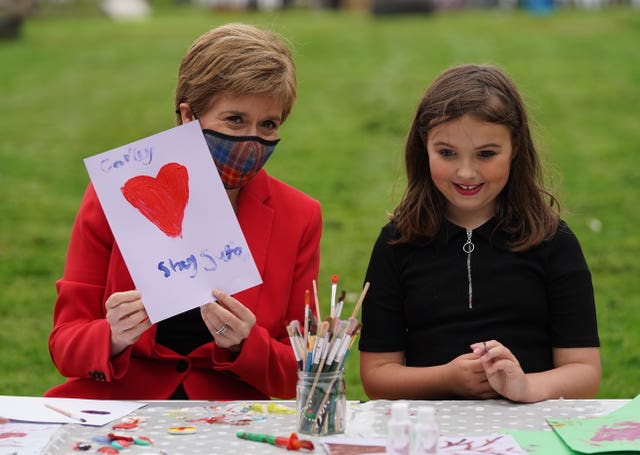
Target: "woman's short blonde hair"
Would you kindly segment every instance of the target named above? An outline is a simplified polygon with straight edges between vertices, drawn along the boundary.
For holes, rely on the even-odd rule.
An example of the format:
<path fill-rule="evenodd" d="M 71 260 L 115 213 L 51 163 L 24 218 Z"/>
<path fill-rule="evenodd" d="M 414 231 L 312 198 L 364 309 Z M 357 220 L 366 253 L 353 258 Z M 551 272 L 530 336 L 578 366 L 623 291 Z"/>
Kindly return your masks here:
<path fill-rule="evenodd" d="M 297 93 L 295 67 L 290 50 L 276 33 L 240 23 L 230 23 L 213 29 L 200 36 L 191 46 L 183 57 L 179 69 L 175 98 L 178 125 L 182 123 L 178 110 L 180 103 L 188 103 L 195 114 L 206 111 L 218 94 L 224 92 L 239 96 L 247 94 L 266 94 L 283 104 L 282 121 L 288 116 L 295 101 Z"/>

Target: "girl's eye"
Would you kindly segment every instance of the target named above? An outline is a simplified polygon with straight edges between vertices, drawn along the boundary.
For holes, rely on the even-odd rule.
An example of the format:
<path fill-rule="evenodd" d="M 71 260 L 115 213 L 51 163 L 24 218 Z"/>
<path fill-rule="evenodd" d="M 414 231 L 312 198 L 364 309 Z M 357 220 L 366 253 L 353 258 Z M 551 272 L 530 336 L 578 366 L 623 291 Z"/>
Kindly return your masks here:
<path fill-rule="evenodd" d="M 481 158 L 490 158 L 496 155 L 496 152 L 492 150 L 485 150 L 478 152 L 478 156 Z"/>
<path fill-rule="evenodd" d="M 229 123 L 238 124 L 242 122 L 242 118 L 240 116 L 234 115 L 235 116 L 231 116 L 227 117 L 227 120 Z"/>
<path fill-rule="evenodd" d="M 447 149 L 442 149 L 437 152 L 442 156 L 442 157 L 447 158 L 455 156 L 455 152 L 453 150 Z"/>

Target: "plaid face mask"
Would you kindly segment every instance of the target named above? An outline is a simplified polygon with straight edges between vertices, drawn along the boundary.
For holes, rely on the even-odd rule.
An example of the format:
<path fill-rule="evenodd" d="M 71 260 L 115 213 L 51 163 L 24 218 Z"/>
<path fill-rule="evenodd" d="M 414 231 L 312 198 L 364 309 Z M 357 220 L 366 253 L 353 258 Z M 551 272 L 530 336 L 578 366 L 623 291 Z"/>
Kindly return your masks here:
<path fill-rule="evenodd" d="M 266 140 L 256 136 L 231 136 L 208 129 L 203 129 L 204 136 L 225 188 L 230 189 L 241 188 L 260 171 L 273 152 L 279 140 Z"/>

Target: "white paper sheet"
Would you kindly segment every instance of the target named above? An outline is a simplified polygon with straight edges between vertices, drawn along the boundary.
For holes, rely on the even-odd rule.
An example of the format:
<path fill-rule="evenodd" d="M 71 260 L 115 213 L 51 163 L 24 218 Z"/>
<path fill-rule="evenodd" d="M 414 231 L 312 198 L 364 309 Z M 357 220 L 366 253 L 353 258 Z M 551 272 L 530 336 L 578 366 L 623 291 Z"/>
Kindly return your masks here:
<path fill-rule="evenodd" d="M 209 151 L 199 123 L 194 121 L 85 159 L 85 164 L 101 204 L 136 287 L 142 292 L 142 299 L 150 319 L 154 323 L 212 301 L 211 291 L 214 287 L 233 294 L 261 283 L 261 278 Z"/>
<path fill-rule="evenodd" d="M 129 401 L 95 400 L 64 398 L 30 397 L 16 396 L 6 396 L 0 395 L 0 416 L 11 419 L 13 421 L 49 423 L 74 423 L 92 426 L 101 426 L 121 418 L 146 405 L 145 403 Z M 45 406 L 45 403 L 71 414 L 77 418 L 68 417 Z M 81 422 L 78 418 L 82 418 L 86 422 Z"/>
<path fill-rule="evenodd" d="M 460 455 L 501 454 L 518 455 L 528 455 L 525 451 L 521 448 L 513 436 L 505 434 L 494 434 L 485 436 L 443 436 L 438 440 L 439 454 Z M 368 455 L 386 452 L 386 440 L 379 438 L 353 438 L 338 436 L 321 437 L 322 446 L 328 455 Z"/>
<path fill-rule="evenodd" d="M 21 455 L 40 455 L 51 439 L 62 426 L 59 424 L 48 424 L 17 422 L 9 422 L 11 423 L 0 424 L 0 455 L 6 455 L 10 454 Z"/>

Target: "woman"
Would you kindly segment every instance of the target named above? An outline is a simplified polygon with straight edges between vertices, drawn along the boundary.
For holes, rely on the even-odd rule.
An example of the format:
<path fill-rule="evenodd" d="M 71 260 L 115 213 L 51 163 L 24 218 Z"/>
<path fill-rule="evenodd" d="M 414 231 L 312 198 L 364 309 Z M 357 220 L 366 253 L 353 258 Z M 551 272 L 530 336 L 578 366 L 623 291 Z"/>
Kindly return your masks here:
<path fill-rule="evenodd" d="M 209 31 L 195 41 L 181 61 L 175 99 L 178 124 L 198 121 L 264 283 L 232 296 L 212 289 L 212 302 L 152 325 L 144 309 L 144 296 L 135 288 L 92 186 L 88 187 L 73 228 L 64 275 L 57 283 L 58 294 L 49 344 L 52 360 L 68 381 L 49 390 L 45 395 L 102 399 L 193 399 L 214 400 L 288 398 L 295 396 L 297 365 L 289 344 L 286 326 L 293 319 L 303 320 L 304 294 L 318 274 L 321 213 L 319 202 L 268 175 L 263 167 L 279 139 L 279 128 L 289 114 L 296 97 L 295 67 L 289 50 L 274 33 L 243 24 L 228 24 Z"/>

